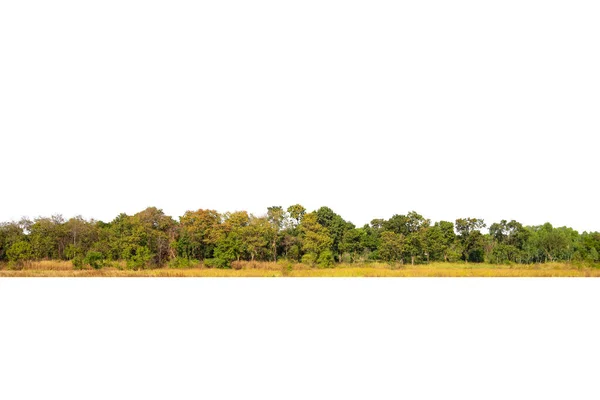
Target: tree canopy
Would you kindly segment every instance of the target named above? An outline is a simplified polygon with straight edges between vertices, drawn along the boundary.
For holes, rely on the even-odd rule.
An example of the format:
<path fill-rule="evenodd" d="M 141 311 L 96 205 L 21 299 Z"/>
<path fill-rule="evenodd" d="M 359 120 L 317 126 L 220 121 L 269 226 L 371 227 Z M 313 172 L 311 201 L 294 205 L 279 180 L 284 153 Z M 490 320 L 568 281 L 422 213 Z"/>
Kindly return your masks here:
<path fill-rule="evenodd" d="M 503 220 L 490 224 L 488 232 L 483 219 L 472 217 L 459 218 L 454 221 L 431 221 L 415 211 L 394 215 L 387 219 L 373 219 L 371 223 L 358 228 L 328 207 L 322 207 L 310 212 L 300 204 L 268 207 L 264 215 L 255 215 L 242 211 L 220 213 L 215 210 L 203 209 L 186 212 L 177 220 L 155 207 L 150 207 L 133 215 L 120 214 L 109 222 L 87 220 L 79 216 L 66 220 L 60 215 L 0 223 L 0 262 L 21 263 L 33 260 L 53 259 L 70 260 L 77 266 L 87 264 L 96 268 L 111 262 L 122 261 L 131 269 L 153 268 L 168 265 L 184 265 L 192 261 L 215 267 L 229 268 L 234 260 L 275 261 L 280 258 L 326 268 L 341 261 L 345 263 L 379 261 L 394 263 L 426 263 L 434 261 L 451 261 L 505 263 L 581 262 L 600 263 L 600 232 L 579 232 L 567 227 L 555 227 L 549 223 L 538 226 L 525 226 L 514 220 Z"/>

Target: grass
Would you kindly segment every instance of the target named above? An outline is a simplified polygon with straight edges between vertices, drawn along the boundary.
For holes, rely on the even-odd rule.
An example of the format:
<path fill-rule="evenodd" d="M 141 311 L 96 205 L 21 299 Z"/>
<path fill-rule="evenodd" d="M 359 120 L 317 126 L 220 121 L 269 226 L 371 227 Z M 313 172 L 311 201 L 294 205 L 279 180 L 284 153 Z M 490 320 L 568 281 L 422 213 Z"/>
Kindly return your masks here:
<path fill-rule="evenodd" d="M 207 268 L 200 264 L 185 268 L 159 268 L 136 271 L 124 269 L 124 264 L 118 263 L 98 270 L 90 269 L 75 270 L 70 261 L 33 261 L 17 268 L 6 265 L 0 265 L 0 277 L 284 277 L 453 277 L 600 277 L 600 268 L 568 263 L 556 263 L 521 265 L 502 265 L 466 263 L 435 263 L 420 265 L 391 265 L 383 263 L 353 264 L 337 264 L 330 268 L 314 268 L 304 264 L 285 262 L 234 262 L 231 269 L 223 269 Z"/>

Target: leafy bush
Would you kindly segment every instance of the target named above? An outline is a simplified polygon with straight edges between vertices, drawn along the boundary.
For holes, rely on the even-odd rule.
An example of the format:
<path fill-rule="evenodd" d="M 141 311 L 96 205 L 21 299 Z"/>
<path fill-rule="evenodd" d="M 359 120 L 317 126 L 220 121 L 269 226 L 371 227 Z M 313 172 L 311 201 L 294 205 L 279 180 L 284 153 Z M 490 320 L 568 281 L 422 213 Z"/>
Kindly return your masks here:
<path fill-rule="evenodd" d="M 309 266 L 314 266 L 317 260 L 317 258 L 316 254 L 312 253 L 307 253 L 302 256 L 301 262 L 304 264 L 311 265 Z"/>
<path fill-rule="evenodd" d="M 300 249 L 298 245 L 292 245 L 289 249 L 287 255 L 288 258 L 293 260 L 296 261 L 300 260 Z"/>
<path fill-rule="evenodd" d="M 95 251 L 89 251 L 86 255 L 85 260 L 84 258 L 84 263 L 89 265 L 93 268 L 96 269 L 100 269 L 103 265 L 104 256 L 102 253 Z"/>
<path fill-rule="evenodd" d="M 9 248 L 6 253 L 8 260 L 14 263 L 21 263 L 25 261 L 31 260 L 33 257 L 33 253 L 31 245 L 27 242 L 23 241 L 18 241 Z"/>
<path fill-rule="evenodd" d="M 204 260 L 204 265 L 209 268 L 231 268 L 231 262 L 225 259 L 221 258 L 210 258 Z"/>
<path fill-rule="evenodd" d="M 199 264 L 200 262 L 199 260 L 186 258 L 187 257 L 176 257 L 168 263 L 168 267 L 171 268 L 190 268 L 195 266 Z"/>
<path fill-rule="evenodd" d="M 126 261 L 127 263 L 127 267 L 130 269 L 138 270 L 146 267 L 153 256 L 149 249 L 144 246 L 137 246 L 132 253 L 130 252 Z"/>
<path fill-rule="evenodd" d="M 283 276 L 289 276 L 289 275 L 293 270 L 293 263 L 289 261 L 286 261 L 282 262 L 278 262 L 281 266 L 281 271 Z"/>
<path fill-rule="evenodd" d="M 84 259 L 81 255 L 77 255 L 71 260 L 74 269 L 79 270 L 83 269 L 84 263 Z"/>
<path fill-rule="evenodd" d="M 66 247 L 65 252 L 65 254 L 66 258 L 72 260 L 76 257 L 82 255 L 82 251 L 79 247 L 72 244 L 70 244 Z"/>
<path fill-rule="evenodd" d="M 334 258 L 333 253 L 329 250 L 324 250 L 326 251 L 322 251 L 318 258 L 317 262 L 320 267 L 327 268 L 332 266 L 334 262 Z"/>

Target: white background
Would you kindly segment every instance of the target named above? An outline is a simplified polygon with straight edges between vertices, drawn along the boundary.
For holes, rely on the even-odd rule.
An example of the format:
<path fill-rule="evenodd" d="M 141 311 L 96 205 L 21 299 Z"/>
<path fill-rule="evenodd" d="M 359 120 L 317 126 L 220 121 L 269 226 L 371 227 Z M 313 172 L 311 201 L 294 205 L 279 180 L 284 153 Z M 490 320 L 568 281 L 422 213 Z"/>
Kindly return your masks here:
<path fill-rule="evenodd" d="M 42 1 L 22 0 L 0 2 L 0 168 L 3 172 L 0 221 L 59 213 L 109 221 L 122 212 L 133 213 L 153 205 L 176 217 L 191 209 L 210 208 L 223 212 L 244 209 L 259 215 L 269 206 L 301 203 L 310 210 L 326 205 L 359 226 L 372 220 L 414 210 L 434 220 L 479 217 L 490 223 L 512 218 L 527 224 L 567 225 L 582 230 L 600 230 L 597 208 L 597 136 L 600 126 L 600 98 L 599 7 L 597 1 L 496 1 L 264 1 Z"/>
<path fill-rule="evenodd" d="M 451 399 L 464 400 L 495 399 L 599 399 L 598 364 L 600 357 L 600 328 L 597 316 L 600 292 L 597 279 L 445 279 L 401 278 L 355 279 L 219 279 L 84 279 L 16 278 L 0 280 L 0 398 L 7 399 L 261 399 Z"/>
<path fill-rule="evenodd" d="M 0 1 L 0 220 L 57 213 L 110 220 L 121 212 L 133 213 L 154 205 L 177 217 L 188 209 L 247 210 L 260 214 L 268 206 L 301 203 L 311 210 L 325 204 L 356 224 L 414 209 L 435 220 L 472 216 L 494 221 L 514 218 L 526 224 L 551 223 L 598 231 L 596 160 L 600 102 L 599 9 L 595 1 L 387 1 L 213 1 L 97 1 Z M 469 399 L 598 399 L 599 330 L 596 317 L 600 293 L 595 279 L 297 279 L 293 280 L 169 279 L 0 279 L 0 399 L 198 399 L 316 399 L 351 398 Z"/>

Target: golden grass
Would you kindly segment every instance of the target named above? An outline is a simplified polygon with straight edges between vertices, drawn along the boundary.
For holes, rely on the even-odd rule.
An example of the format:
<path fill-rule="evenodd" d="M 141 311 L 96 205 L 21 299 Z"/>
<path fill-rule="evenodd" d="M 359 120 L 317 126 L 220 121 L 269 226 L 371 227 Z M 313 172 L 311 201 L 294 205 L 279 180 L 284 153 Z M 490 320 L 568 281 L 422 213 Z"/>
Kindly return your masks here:
<path fill-rule="evenodd" d="M 38 261 L 23 265 L 21 269 L 9 269 L 6 265 L 0 266 L 0 277 L 280 277 L 284 276 L 295 277 L 596 277 L 600 276 L 600 268 L 564 263 L 556 263 L 521 265 L 503 265 L 464 263 L 434 263 L 423 265 L 391 265 L 383 263 L 355 264 L 337 264 L 332 268 L 312 268 L 304 264 L 292 263 L 286 261 L 272 262 L 235 262 L 232 269 L 221 269 L 207 268 L 202 265 L 186 268 L 162 268 L 137 271 L 124 269 L 124 264 L 113 264 L 120 268 L 113 267 L 96 270 L 92 269 L 75 270 L 70 262 L 62 261 Z"/>

